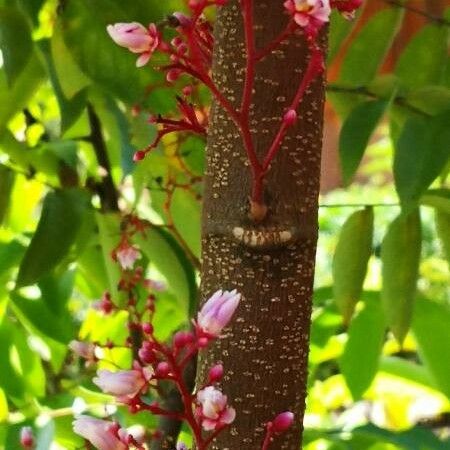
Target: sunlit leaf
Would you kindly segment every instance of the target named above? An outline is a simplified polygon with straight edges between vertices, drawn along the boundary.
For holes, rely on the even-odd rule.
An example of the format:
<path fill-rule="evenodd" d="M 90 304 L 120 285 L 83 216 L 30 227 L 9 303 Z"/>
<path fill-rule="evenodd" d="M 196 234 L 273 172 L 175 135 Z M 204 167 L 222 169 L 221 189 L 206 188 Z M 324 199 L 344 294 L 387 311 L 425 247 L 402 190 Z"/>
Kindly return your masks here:
<path fill-rule="evenodd" d="M 15 114 L 23 109 L 34 94 L 39 86 L 45 78 L 45 73 L 37 56 L 34 54 L 27 63 L 25 67 L 18 76 L 12 88 L 7 85 L 4 72 L 0 70 L 0 135 L 9 121 Z"/>

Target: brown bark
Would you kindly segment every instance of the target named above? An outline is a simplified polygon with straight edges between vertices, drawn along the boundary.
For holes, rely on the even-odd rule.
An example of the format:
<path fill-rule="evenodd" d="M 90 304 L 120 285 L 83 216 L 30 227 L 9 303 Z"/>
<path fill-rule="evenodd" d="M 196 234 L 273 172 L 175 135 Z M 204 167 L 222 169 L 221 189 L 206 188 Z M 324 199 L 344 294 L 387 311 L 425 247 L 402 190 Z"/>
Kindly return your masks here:
<path fill-rule="evenodd" d="M 198 383 L 204 380 L 209 366 L 218 361 L 223 362 L 227 374 L 222 388 L 237 411 L 236 422 L 216 440 L 213 449 L 248 450 L 260 449 L 264 433 L 263 425 L 281 411 L 290 410 L 296 414 L 296 424 L 290 432 L 275 440 L 270 449 L 299 450 L 305 399 L 311 303 L 317 234 L 317 219 L 323 120 L 324 82 L 318 79 L 308 91 L 300 109 L 300 121 L 288 134 L 267 178 L 265 199 L 270 211 L 264 222 L 256 226 L 247 219 L 250 188 L 250 175 L 242 142 L 236 127 L 220 106 L 214 104 L 208 141 L 203 227 L 202 299 L 206 298 L 217 289 L 238 289 L 244 297 L 225 339 L 218 340 L 211 350 L 201 356 Z M 279 126 L 280 120 L 298 85 L 300 75 L 306 68 L 308 50 L 304 38 L 299 34 L 258 65 L 251 117 L 253 137 L 260 159 L 264 155 Z M 237 0 L 233 0 L 219 12 L 215 33 L 217 40 L 213 70 L 214 78 L 219 87 L 236 106 L 240 103 L 245 67 L 245 52 L 241 18 Z M 288 20 L 280 1 L 256 0 L 254 13 L 257 44 L 260 48 L 280 32 Z M 231 231 L 236 227 L 245 228 L 247 237 L 260 231 L 259 237 L 264 245 L 254 248 L 237 241 Z M 271 244 L 276 233 L 287 230 L 294 235 L 288 244 Z"/>

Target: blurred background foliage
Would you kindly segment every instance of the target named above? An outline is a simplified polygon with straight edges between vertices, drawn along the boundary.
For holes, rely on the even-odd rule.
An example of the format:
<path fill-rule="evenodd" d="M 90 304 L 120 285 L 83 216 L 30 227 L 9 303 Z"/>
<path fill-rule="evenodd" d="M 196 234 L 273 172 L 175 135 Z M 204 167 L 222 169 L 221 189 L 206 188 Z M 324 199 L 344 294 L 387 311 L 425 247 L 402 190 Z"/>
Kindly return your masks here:
<path fill-rule="evenodd" d="M 204 141 L 197 138 L 168 138 L 139 166 L 132 163 L 133 152 L 151 143 L 156 127 L 148 122 L 149 114 L 172 112 L 176 108 L 172 87 L 167 86 L 160 74 L 148 68 L 136 70 L 134 56 L 114 45 L 105 32 L 106 24 L 122 21 L 159 22 L 168 12 L 182 8 L 178 1 L 136 0 L 0 0 L 0 448 L 18 449 L 18 431 L 23 424 L 32 425 L 38 434 L 38 449 L 77 449 L 83 444 L 71 431 L 72 414 L 86 411 L 101 416 L 112 415 L 129 425 L 140 423 L 154 425 L 147 415 L 131 416 L 95 388 L 91 381 L 92 372 L 68 352 L 68 343 L 74 338 L 120 342 L 125 338 L 125 314 L 106 317 L 88 307 L 108 289 L 115 295 L 118 275 L 109 253 L 117 245 L 122 223 L 130 212 L 153 224 L 146 238 L 139 241 L 149 275 L 167 283 L 168 289 L 158 296 L 157 328 L 162 339 L 187 324 L 197 298 Z M 305 421 L 305 450 L 433 450 L 450 448 L 450 301 L 449 274 L 450 242 L 450 193 L 448 181 L 450 142 L 450 67 L 448 63 L 449 10 L 444 11 L 445 1 L 369 0 L 354 23 L 333 15 L 330 37 L 329 78 L 316 283 L 312 331 L 308 409 Z M 107 357 L 120 365 L 130 359 L 127 351 L 116 349 Z M 207 93 L 198 93 L 207 104 Z"/>

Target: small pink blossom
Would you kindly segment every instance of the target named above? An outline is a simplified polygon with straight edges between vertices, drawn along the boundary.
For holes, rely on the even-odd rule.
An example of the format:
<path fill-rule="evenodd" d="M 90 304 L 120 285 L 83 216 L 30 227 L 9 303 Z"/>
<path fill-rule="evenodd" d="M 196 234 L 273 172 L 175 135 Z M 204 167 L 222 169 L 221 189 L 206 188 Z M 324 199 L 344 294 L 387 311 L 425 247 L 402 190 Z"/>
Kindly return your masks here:
<path fill-rule="evenodd" d="M 128 446 L 121 441 L 117 433 L 118 429 L 117 425 L 111 422 L 93 418 L 88 416 L 79 416 L 73 423 L 74 432 L 92 443 L 93 446 L 99 450 L 127 450 Z"/>
<path fill-rule="evenodd" d="M 94 383 L 101 388 L 103 392 L 111 394 L 117 397 L 121 401 L 127 402 L 126 401 L 136 396 L 147 384 L 153 375 L 153 368 L 145 368 L 141 370 L 123 370 L 115 372 L 107 370 L 98 370 L 97 377 L 93 379 Z"/>
<path fill-rule="evenodd" d="M 89 361 L 91 361 L 95 360 L 95 345 L 91 343 L 83 342 L 82 341 L 72 340 L 69 344 L 69 349 L 78 356 L 83 358 Z"/>
<path fill-rule="evenodd" d="M 235 409 L 227 405 L 227 396 L 217 389 L 212 386 L 208 386 L 197 393 L 197 399 L 199 406 L 196 411 L 201 420 L 202 426 L 206 431 L 211 431 L 232 423 L 236 416 Z"/>
<path fill-rule="evenodd" d="M 130 23 L 119 23 L 107 26 L 107 32 L 116 44 L 126 48 L 132 52 L 140 55 L 136 63 L 137 67 L 142 67 L 147 63 L 160 44 L 161 40 L 160 34 L 157 29 L 155 24 L 150 24 L 148 28 L 137 22 Z"/>
<path fill-rule="evenodd" d="M 230 291 L 225 291 L 219 290 L 206 302 L 198 314 L 197 323 L 198 326 L 203 332 L 212 336 L 219 336 L 223 329 L 223 328 L 227 326 L 239 304 L 241 296 L 236 290 Z"/>
<path fill-rule="evenodd" d="M 136 262 L 141 256 L 138 248 L 132 245 L 127 242 L 122 242 L 115 252 L 115 255 L 122 269 L 127 270 L 131 270 Z"/>
<path fill-rule="evenodd" d="M 304 29 L 308 36 L 315 36 L 324 23 L 328 22 L 331 13 L 331 9 L 329 0 L 286 0 L 284 4 L 285 7 L 293 17 L 296 23 Z"/>
<path fill-rule="evenodd" d="M 21 428 L 20 433 L 20 443 L 22 447 L 26 450 L 31 450 L 34 448 L 35 444 L 35 440 L 32 428 L 27 426 Z"/>
<path fill-rule="evenodd" d="M 146 288 L 153 291 L 160 292 L 167 290 L 167 286 L 165 282 L 159 280 L 147 279 L 143 282 Z"/>

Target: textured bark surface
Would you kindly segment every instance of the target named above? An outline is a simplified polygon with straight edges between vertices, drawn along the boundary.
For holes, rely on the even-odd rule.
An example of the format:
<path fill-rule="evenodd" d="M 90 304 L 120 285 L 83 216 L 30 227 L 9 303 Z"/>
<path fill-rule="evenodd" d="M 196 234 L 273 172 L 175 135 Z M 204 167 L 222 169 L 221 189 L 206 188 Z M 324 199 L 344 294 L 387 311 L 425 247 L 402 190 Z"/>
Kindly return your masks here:
<path fill-rule="evenodd" d="M 270 449 L 300 449 L 301 424 L 304 412 L 311 303 L 317 235 L 317 220 L 324 95 L 324 81 L 318 79 L 308 92 L 301 107 L 299 124 L 291 129 L 268 175 L 265 199 L 270 212 L 263 223 L 255 227 L 247 218 L 250 175 L 241 139 L 236 127 L 218 104 L 213 107 L 208 145 L 203 227 L 203 253 L 202 296 L 203 300 L 217 289 L 238 289 L 244 296 L 230 330 L 200 360 L 198 383 L 205 379 L 208 366 L 217 361 L 224 363 L 226 374 L 222 388 L 237 411 L 237 420 L 215 441 L 214 449 L 247 450 L 260 450 L 264 432 L 263 424 L 285 409 L 295 412 L 297 421 L 292 431 L 275 440 Z M 308 56 L 307 46 L 302 36 L 296 36 L 258 65 L 251 124 L 255 142 L 260 158 L 264 154 L 278 129 L 282 115 L 296 91 L 301 73 L 305 70 Z M 241 17 L 237 0 L 233 0 L 218 13 L 214 69 L 214 80 L 236 106 L 240 103 L 245 67 L 245 51 Z M 256 0 L 254 15 L 258 48 L 262 47 L 283 29 L 288 19 L 279 0 Z M 252 248 L 234 239 L 231 231 L 236 227 L 245 228 L 247 236 L 255 236 L 266 245 Z M 274 231 L 294 230 L 296 237 L 288 245 L 270 244 Z"/>

